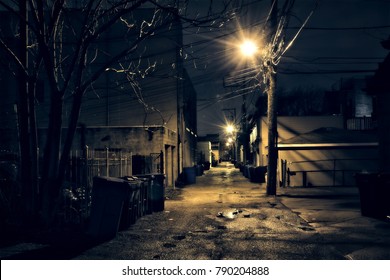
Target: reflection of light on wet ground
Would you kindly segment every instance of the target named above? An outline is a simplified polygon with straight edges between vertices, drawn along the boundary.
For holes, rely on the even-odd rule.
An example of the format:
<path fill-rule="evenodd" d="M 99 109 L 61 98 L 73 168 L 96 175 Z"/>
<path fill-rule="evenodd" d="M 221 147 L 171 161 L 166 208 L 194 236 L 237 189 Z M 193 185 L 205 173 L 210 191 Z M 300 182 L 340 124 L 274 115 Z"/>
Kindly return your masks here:
<path fill-rule="evenodd" d="M 224 169 L 226 170 L 222 172 L 221 171 L 220 176 L 225 179 L 230 178 L 232 177 L 233 173 L 237 172 L 238 171 L 234 168 L 230 168 L 228 169 Z"/>
<path fill-rule="evenodd" d="M 238 214 L 243 212 L 241 210 L 233 209 L 234 210 L 229 210 L 221 212 L 220 211 L 217 215 L 217 217 L 222 218 L 231 219 L 235 219 L 238 215 Z"/>

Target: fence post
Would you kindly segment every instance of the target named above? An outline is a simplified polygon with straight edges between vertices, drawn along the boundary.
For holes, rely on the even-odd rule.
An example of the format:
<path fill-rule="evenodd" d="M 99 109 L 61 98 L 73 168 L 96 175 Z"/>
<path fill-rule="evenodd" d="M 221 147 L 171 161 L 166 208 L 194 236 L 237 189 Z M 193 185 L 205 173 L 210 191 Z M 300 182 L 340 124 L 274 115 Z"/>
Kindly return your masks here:
<path fill-rule="evenodd" d="M 130 153 L 130 157 L 129 155 L 130 159 L 128 160 L 130 160 L 128 168 L 129 175 L 133 175 L 133 156 L 131 151 Z"/>
<path fill-rule="evenodd" d="M 110 148 L 106 147 L 106 176 L 109 177 L 109 149 Z"/>
<path fill-rule="evenodd" d="M 88 206 L 90 202 L 91 188 L 91 187 L 89 184 L 90 180 L 89 179 L 89 165 L 88 160 L 89 152 L 89 148 L 86 144 L 83 148 L 84 149 L 83 154 L 84 152 L 83 161 L 83 169 L 84 167 L 83 174 L 83 184 L 85 187 L 85 200 L 84 207 L 86 216 L 89 216 L 89 210 L 90 210 Z"/>
<path fill-rule="evenodd" d="M 286 179 L 287 167 L 286 169 L 287 165 L 287 160 L 285 160 L 281 159 L 281 171 L 282 173 L 281 178 L 282 178 L 281 187 L 286 187 Z"/>
<path fill-rule="evenodd" d="M 123 177 L 122 164 L 122 158 L 123 160 L 122 153 L 122 149 L 120 152 L 120 177 Z"/>
<path fill-rule="evenodd" d="M 307 172 L 306 171 L 302 171 L 302 183 L 303 187 L 306 187 L 307 185 Z"/>

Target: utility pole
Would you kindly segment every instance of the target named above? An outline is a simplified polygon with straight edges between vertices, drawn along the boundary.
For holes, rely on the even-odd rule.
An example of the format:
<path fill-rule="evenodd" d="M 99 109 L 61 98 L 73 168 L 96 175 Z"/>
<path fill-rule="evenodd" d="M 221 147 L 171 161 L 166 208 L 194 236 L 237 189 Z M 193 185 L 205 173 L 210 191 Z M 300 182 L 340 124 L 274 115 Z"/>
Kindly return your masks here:
<path fill-rule="evenodd" d="M 276 66 L 273 65 L 271 61 L 267 61 L 268 88 L 267 89 L 267 99 L 268 103 L 267 108 L 268 130 L 268 155 L 267 178 L 267 195 L 276 195 L 277 175 L 278 147 L 277 149 L 277 113 L 276 108 L 277 106 L 275 93 L 276 85 Z M 272 9 L 271 13 L 270 24 L 271 22 L 270 30 L 271 34 L 275 32 L 277 24 L 278 2 L 277 0 L 271 0 Z"/>

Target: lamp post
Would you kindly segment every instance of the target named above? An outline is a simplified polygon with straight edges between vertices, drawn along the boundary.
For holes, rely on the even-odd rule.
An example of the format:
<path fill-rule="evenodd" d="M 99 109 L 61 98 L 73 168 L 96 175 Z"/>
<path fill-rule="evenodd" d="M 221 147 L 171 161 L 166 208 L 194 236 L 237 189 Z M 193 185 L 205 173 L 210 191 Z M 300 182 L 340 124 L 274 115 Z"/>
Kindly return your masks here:
<path fill-rule="evenodd" d="M 276 195 L 277 173 L 277 162 L 278 156 L 277 137 L 277 117 L 276 113 L 277 101 L 275 94 L 276 84 L 276 66 L 285 52 L 289 49 L 310 18 L 313 14 L 315 9 L 318 5 L 318 1 L 317 3 L 295 35 L 289 43 L 285 44 L 285 36 L 282 34 L 284 29 L 287 25 L 289 16 L 292 14 L 293 1 L 286 0 L 281 10 L 281 18 L 278 24 L 278 0 L 271 0 L 271 8 L 269 26 L 270 34 L 269 42 L 262 57 L 262 73 L 264 82 L 266 86 L 266 90 L 268 98 L 267 118 L 268 120 L 268 144 L 267 195 Z M 255 44 L 245 41 L 240 47 L 242 53 L 247 56 L 253 56 L 257 51 Z"/>
<path fill-rule="evenodd" d="M 275 95 L 276 83 L 276 66 L 272 63 L 271 58 L 265 55 L 262 62 L 264 66 L 264 77 L 267 83 L 267 103 L 268 101 L 267 110 L 268 132 L 268 152 L 267 175 L 267 195 L 276 195 L 277 173 L 277 161 L 278 157 L 277 138 L 277 116 L 276 112 L 277 102 Z M 241 53 L 247 57 L 253 57 L 260 51 L 254 41 L 246 40 L 240 45 Z M 271 30 L 275 29 L 277 22 L 277 1 L 273 0 L 271 15 Z"/>
<path fill-rule="evenodd" d="M 277 173 L 277 161 L 278 157 L 277 138 L 277 113 L 276 115 L 277 100 L 275 96 L 276 82 L 276 66 L 270 61 L 265 61 L 267 69 L 268 79 L 267 102 L 268 135 L 268 155 L 267 178 L 267 195 L 276 195 Z M 270 20 L 270 28 L 274 33 L 277 25 L 278 1 L 276 0 L 272 0 L 271 4 L 272 6 Z"/>
<path fill-rule="evenodd" d="M 277 120 L 276 107 L 277 105 L 275 96 L 276 80 L 276 75 L 274 67 L 270 64 L 268 71 L 268 83 L 269 83 L 267 91 L 267 110 L 268 132 L 268 155 L 267 178 L 267 185 L 266 189 L 267 191 L 267 195 L 276 195 L 277 171 L 278 148 L 277 147 Z"/>

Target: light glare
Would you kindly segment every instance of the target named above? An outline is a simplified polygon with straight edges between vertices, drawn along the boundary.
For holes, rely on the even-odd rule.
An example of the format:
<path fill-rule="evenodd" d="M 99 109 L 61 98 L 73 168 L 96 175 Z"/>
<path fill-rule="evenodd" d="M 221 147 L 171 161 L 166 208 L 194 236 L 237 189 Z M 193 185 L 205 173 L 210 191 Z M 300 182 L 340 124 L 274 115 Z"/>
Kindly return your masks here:
<path fill-rule="evenodd" d="M 229 125 L 226 126 L 226 132 L 229 133 L 233 133 L 234 131 L 234 126 L 229 124 Z"/>
<path fill-rule="evenodd" d="M 253 41 L 247 40 L 243 42 L 240 47 L 241 51 L 242 54 L 246 56 L 252 56 L 257 52 L 257 48 L 256 44 Z"/>

